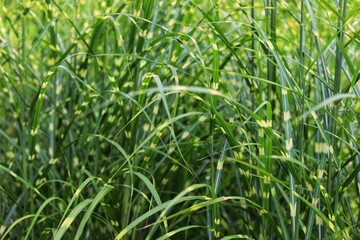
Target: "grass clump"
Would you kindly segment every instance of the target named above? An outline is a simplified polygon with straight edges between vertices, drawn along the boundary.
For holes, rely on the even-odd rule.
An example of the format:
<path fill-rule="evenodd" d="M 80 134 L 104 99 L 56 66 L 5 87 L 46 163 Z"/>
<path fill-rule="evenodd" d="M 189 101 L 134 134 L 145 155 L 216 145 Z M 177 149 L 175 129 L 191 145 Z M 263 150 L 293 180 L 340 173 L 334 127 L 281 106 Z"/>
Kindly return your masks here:
<path fill-rule="evenodd" d="M 0 32 L 0 99 L 0 174 L 0 239 L 172 239 L 357 239 L 359 235 L 360 163 L 359 141 L 360 137 L 359 63 L 359 1 L 249 1 L 245 3 L 236 0 L 200 1 L 56 1 L 3 1 L 1 7 Z"/>

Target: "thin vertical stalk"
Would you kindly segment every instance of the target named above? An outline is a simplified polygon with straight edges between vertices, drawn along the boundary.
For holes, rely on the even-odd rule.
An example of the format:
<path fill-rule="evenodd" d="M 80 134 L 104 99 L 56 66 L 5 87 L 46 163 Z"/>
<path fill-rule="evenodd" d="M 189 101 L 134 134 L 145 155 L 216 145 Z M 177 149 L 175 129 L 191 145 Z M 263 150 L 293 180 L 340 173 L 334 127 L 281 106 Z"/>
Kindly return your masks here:
<path fill-rule="evenodd" d="M 305 55 L 304 45 L 305 39 L 305 29 L 304 31 L 305 23 L 304 1 L 305 0 L 301 0 L 300 20 L 300 24 L 299 49 L 299 55 L 300 61 L 299 72 L 299 76 L 301 84 L 302 93 L 301 104 L 301 115 L 304 113 L 305 109 L 305 77 L 304 73 Z M 302 119 L 299 126 L 298 140 L 299 148 L 299 159 L 304 163 L 303 155 L 304 149 L 303 145 L 304 135 L 304 120 L 302 117 Z"/>
<path fill-rule="evenodd" d="M 276 0 L 267 0 L 266 12 L 267 18 L 267 35 L 270 36 L 269 39 L 273 44 L 274 45 L 276 45 Z M 272 54 L 271 55 L 269 49 L 267 52 L 268 57 L 267 60 L 267 77 L 270 82 L 276 82 L 276 71 L 275 58 Z M 275 85 L 268 84 L 268 90 L 267 95 L 270 100 L 273 109 L 275 109 L 275 104 L 276 102 L 274 93 L 276 92 Z"/>
<path fill-rule="evenodd" d="M 220 176 L 215 177 L 215 169 L 214 164 L 215 166 L 214 151 L 214 142 L 215 120 L 215 114 L 217 106 L 217 96 L 210 96 L 210 102 L 211 106 L 210 113 L 210 129 L 211 147 L 210 166 L 211 164 L 210 179 L 211 185 L 214 186 L 215 197 L 217 197 L 218 183 L 217 181 L 220 181 Z M 209 88 L 217 90 L 219 85 L 219 67 L 220 63 L 219 56 L 219 50 L 215 40 L 212 41 L 213 53 L 213 68 L 211 81 L 209 83 Z M 208 216 L 208 225 L 213 227 L 214 233 L 208 231 L 209 239 L 213 239 L 215 236 L 216 240 L 220 235 L 220 220 L 219 205 L 215 204 L 212 208 L 212 214 L 208 214 L 210 218 Z M 222 165 L 219 164 L 221 160 L 219 160 L 217 169 L 216 173 L 218 176 L 219 166 L 221 166 L 220 174 L 222 170 Z M 216 21 L 218 20 L 217 16 L 214 12 L 214 17 Z M 210 211 L 210 207 L 206 210 Z"/>
<path fill-rule="evenodd" d="M 55 101 L 50 103 L 53 110 L 51 113 L 49 127 L 49 147 L 48 151 L 49 155 L 49 164 L 53 164 L 54 159 L 55 143 L 55 128 L 56 111 L 57 94 L 56 96 L 57 88 L 58 83 L 59 85 L 59 80 L 57 77 L 54 81 L 54 86 L 52 90 L 52 95 L 54 100 Z M 56 63 L 56 58 L 57 54 L 55 50 L 57 44 L 55 24 L 51 24 L 49 28 L 50 37 L 50 41 L 49 41 L 52 47 L 50 51 L 50 56 Z M 50 7 L 48 7 L 47 10 L 47 15 L 48 19 L 46 19 L 50 22 L 54 20 L 53 17 L 52 11 Z M 56 187 L 54 182 L 52 185 L 53 194 L 55 197 L 56 193 Z M 55 76 L 60 74 L 56 73 Z"/>
<path fill-rule="evenodd" d="M 263 165 L 267 174 L 272 175 L 272 162 L 271 158 L 272 152 L 272 141 L 270 133 L 272 132 L 272 106 L 268 101 L 266 104 L 266 126 L 260 126 L 258 134 L 259 152 L 259 158 Z M 270 189 L 271 183 L 270 179 L 268 175 L 261 173 L 257 173 L 261 176 L 260 183 L 261 191 L 260 196 L 262 200 L 262 207 L 266 212 L 270 212 Z M 269 229 L 268 219 L 262 218 L 262 233 L 261 239 L 269 239 L 271 233 Z M 260 119 L 264 119 L 265 118 L 262 110 L 259 115 Z M 262 92 L 259 93 L 262 95 Z"/>
<path fill-rule="evenodd" d="M 250 61 L 252 69 L 252 72 L 253 76 L 257 76 L 258 75 L 256 69 L 255 58 L 256 34 L 256 30 L 255 25 L 253 21 L 251 21 L 251 50 L 253 51 L 250 51 Z M 252 0 L 251 3 L 251 19 L 255 20 L 255 0 Z"/>
<path fill-rule="evenodd" d="M 217 164 L 215 180 L 214 185 L 214 197 L 218 197 L 217 196 L 219 189 L 221 178 L 221 177 L 223 170 L 224 161 L 227 144 L 227 143 L 226 139 L 222 150 L 221 155 L 219 159 Z M 220 231 L 220 220 L 221 222 L 220 215 L 220 209 L 219 204 L 214 204 L 213 217 L 215 235 L 215 239 L 219 239 L 220 237 L 221 232 Z"/>
<path fill-rule="evenodd" d="M 295 84 L 292 77 L 289 72 L 284 63 L 280 57 L 275 47 L 275 43 L 270 40 L 268 36 L 261 28 L 257 22 L 251 19 L 260 33 L 267 48 L 267 52 L 273 56 L 279 70 L 281 90 L 281 95 L 280 100 L 283 113 L 285 134 L 285 150 L 283 154 L 290 159 L 295 159 L 295 154 L 293 146 L 293 130 L 291 120 L 291 111 L 288 93 L 288 88 L 293 89 Z M 288 173 L 289 177 L 290 191 L 290 203 L 291 231 L 291 235 L 292 239 L 297 239 L 296 233 L 298 228 L 296 217 L 300 217 L 296 213 L 298 212 L 297 207 L 297 201 L 299 201 L 296 197 L 296 188 L 295 179 L 292 173 L 291 166 L 289 166 Z M 275 20 L 276 12 L 275 10 L 274 15 Z M 296 95 L 292 95 L 296 99 Z M 276 4 L 274 8 L 276 10 Z"/>
<path fill-rule="evenodd" d="M 265 150 L 266 150 L 265 141 L 265 131 L 263 127 L 259 126 L 258 132 L 259 158 L 261 163 L 265 166 L 267 160 Z M 265 84 L 263 82 L 259 82 L 258 91 L 258 105 L 266 101 L 265 97 L 267 94 L 271 101 L 272 94 L 271 87 L 270 84 L 267 89 Z M 268 198 L 266 198 L 266 194 L 265 179 L 261 179 L 260 182 L 261 189 L 259 194 L 262 200 L 262 206 L 266 212 L 268 210 Z M 270 81 L 275 81 L 272 77 L 271 71 L 273 70 L 272 60 L 269 53 L 268 49 L 265 49 L 265 52 L 268 57 L 266 62 L 267 66 L 267 79 Z M 270 3 L 266 1 L 265 6 L 266 24 L 267 22 L 266 28 L 267 34 L 271 36 L 271 30 L 270 26 L 271 22 L 271 17 L 269 11 Z M 268 222 L 266 218 L 262 218 L 261 227 L 261 232 L 258 234 L 261 234 L 261 239 L 266 239 L 268 231 Z M 264 120 L 264 111 L 259 111 L 259 117 Z M 255 35 L 254 32 L 252 44 L 255 45 Z M 254 20 L 252 23 L 253 33 L 255 29 Z M 251 16 L 253 19 L 254 10 L 251 11 Z"/>
<path fill-rule="evenodd" d="M 320 136 L 322 135 L 319 131 L 316 136 L 318 136 L 315 143 L 315 151 L 317 155 L 318 159 L 318 169 L 319 183 L 316 183 L 314 192 L 313 197 L 313 203 L 315 204 L 320 208 L 321 204 L 320 195 L 320 185 L 323 180 L 322 178 L 326 164 L 327 159 L 330 163 L 329 154 L 324 154 L 323 149 L 328 147 L 326 143 L 321 141 L 327 136 Z M 321 53 L 318 60 L 317 58 L 318 71 L 319 75 L 323 74 L 325 80 L 328 84 L 330 82 L 330 78 L 326 66 L 325 57 L 322 51 L 319 37 L 318 36 L 319 31 L 317 25 L 314 13 L 313 13 L 311 4 L 310 4 L 309 0 L 304 0 L 311 19 L 311 26 L 314 33 L 315 46 L 316 50 Z M 316 83 L 315 93 L 316 91 L 317 102 L 321 102 L 327 99 L 331 95 L 330 90 L 325 87 L 325 84 L 317 80 Z M 310 239 L 311 235 L 311 232 L 314 220 L 314 216 L 315 212 L 311 211 L 309 217 L 307 226 L 306 239 Z M 318 236 L 320 240 L 323 236 L 326 230 L 321 221 L 317 221 L 316 223 L 318 227 Z M 323 122 L 322 124 L 324 129 L 329 129 L 330 123 L 328 114 L 323 114 Z M 329 179 L 327 185 L 327 190 L 329 190 Z M 329 110 L 327 106 L 325 106 L 325 110 Z M 316 122 L 318 119 L 314 117 Z M 327 209 L 327 210 L 331 212 L 331 209 Z M 331 177 L 328 178 L 331 179 Z"/>
<path fill-rule="evenodd" d="M 318 36 L 319 32 L 315 16 L 312 10 L 312 6 L 310 4 L 309 0 L 305 0 L 306 6 L 308 11 L 311 18 L 312 27 L 314 34 L 315 41 L 317 52 L 321 52 L 322 49 L 319 37 Z M 328 71 L 326 67 L 327 65 L 325 61 L 325 57 L 323 53 L 321 53 L 320 56 L 320 60 L 318 61 L 319 69 L 323 75 L 326 82 L 330 84 L 330 77 Z M 320 86 L 321 87 L 321 91 L 322 99 L 324 100 L 328 98 L 331 94 L 330 89 L 326 89 L 325 85 L 322 82 Z M 324 115 L 324 124 L 326 129 L 328 129 L 329 123 L 329 119 L 327 115 Z"/>
<path fill-rule="evenodd" d="M 340 90 L 341 81 L 342 59 L 343 58 L 342 53 L 344 33 L 343 32 L 343 20 L 338 16 L 337 29 L 338 33 L 337 38 L 338 36 L 336 47 L 336 52 L 335 59 L 336 57 L 335 65 L 334 88 L 334 95 L 338 94 Z M 340 181 L 340 174 L 336 174 L 340 169 L 340 163 L 334 159 L 335 166 L 336 168 L 334 173 L 329 172 L 329 176 L 333 176 L 335 173 L 335 178 L 334 185 L 336 185 L 329 188 L 331 189 L 335 189 L 334 196 L 334 209 L 338 208 L 339 199 Z M 338 152 L 336 136 L 337 127 L 336 124 L 336 120 L 338 113 L 338 109 L 336 105 L 332 108 L 332 115 L 333 115 L 331 131 L 333 134 L 331 137 L 331 145 L 334 149 L 335 153 Z M 338 8 L 339 15 L 346 19 L 346 10 L 347 0 L 340 0 Z M 335 209 L 334 214 L 334 219 L 337 219 L 337 212 Z M 329 165 L 333 165 L 330 162 Z M 331 181 L 328 182 L 331 184 Z"/>
<path fill-rule="evenodd" d="M 291 118 L 289 100 L 287 89 L 282 89 L 281 100 L 282 101 L 283 113 L 285 132 L 285 140 L 286 156 L 289 158 L 294 159 L 295 157 L 293 146 L 293 131 L 290 120 Z M 298 239 L 298 236 L 296 234 L 298 230 L 297 219 L 298 206 L 297 205 L 297 199 L 295 196 L 296 190 L 296 186 L 295 179 L 289 168 L 288 172 L 289 176 L 289 182 L 291 191 L 290 196 L 290 206 L 291 228 L 291 239 Z M 284 79 L 283 73 L 281 73 L 280 78 L 283 88 L 287 86 Z"/>
<path fill-rule="evenodd" d="M 324 155 L 322 151 L 323 141 L 320 130 L 316 130 L 315 137 L 315 157 L 317 161 L 318 165 L 317 168 L 317 172 L 319 173 L 324 171 L 326 160 Z M 310 211 L 309 216 L 307 222 L 305 239 L 307 240 L 311 238 L 313 226 L 315 218 L 315 213 L 314 211 Z M 315 204 L 320 209 L 321 204 L 320 193 L 320 188 L 319 184 L 316 184 L 312 197 L 312 203 Z M 314 80 L 315 84 L 314 88 L 315 94 L 315 100 L 316 102 L 320 102 L 322 101 L 321 90 L 321 82 L 315 79 Z M 318 233 L 318 239 L 322 239 L 322 233 L 323 229 L 321 221 L 319 221 L 317 215 L 316 217 L 317 221 L 316 222 Z M 318 69 L 318 74 L 321 74 L 319 67 Z M 314 115 L 317 119 L 317 115 L 315 112 Z M 319 179 L 320 182 L 323 179 Z"/>
<path fill-rule="evenodd" d="M 21 151 L 23 154 L 26 153 L 25 146 L 26 146 L 25 139 L 26 134 L 24 129 L 25 125 L 24 126 L 25 120 L 25 106 L 23 101 L 20 101 L 20 127 L 21 131 L 20 144 Z M 24 69 L 26 69 L 26 26 L 25 22 L 26 14 L 24 13 L 21 18 L 22 33 L 21 36 L 21 51 L 22 55 L 21 64 Z M 23 197 L 24 205 L 24 210 L 33 213 L 34 205 L 32 200 L 30 199 L 33 194 L 33 190 L 28 188 L 26 185 L 23 185 L 24 199 Z M 23 179 L 31 185 L 33 185 L 33 177 L 32 166 L 23 155 Z M 25 87 L 27 81 L 26 70 L 20 72 L 20 79 L 22 90 L 22 97 L 25 101 L 26 97 L 26 85 Z M 29 200 L 30 202 L 30 209 L 28 209 L 29 204 Z"/>
<path fill-rule="evenodd" d="M 301 87 L 302 94 L 301 99 L 301 116 L 305 111 L 305 76 L 304 72 L 305 72 L 304 68 L 305 60 L 305 51 L 304 47 L 305 41 L 305 29 L 304 31 L 305 21 L 304 0 L 301 0 L 300 20 L 299 53 L 300 64 L 299 69 L 299 76 Z M 304 130 L 305 132 L 304 125 L 304 119 L 302 118 L 298 129 L 299 129 L 297 137 L 298 141 L 299 159 L 303 164 L 304 162 L 304 158 L 303 160 L 304 154 Z M 297 216 L 299 213 L 300 205 L 301 201 L 298 201 Z M 300 175 L 303 176 L 303 168 L 300 168 Z M 296 224 L 298 227 L 300 219 L 301 218 L 297 218 L 297 222 Z M 296 236 L 300 235 L 298 234 L 299 228 L 297 228 Z"/>

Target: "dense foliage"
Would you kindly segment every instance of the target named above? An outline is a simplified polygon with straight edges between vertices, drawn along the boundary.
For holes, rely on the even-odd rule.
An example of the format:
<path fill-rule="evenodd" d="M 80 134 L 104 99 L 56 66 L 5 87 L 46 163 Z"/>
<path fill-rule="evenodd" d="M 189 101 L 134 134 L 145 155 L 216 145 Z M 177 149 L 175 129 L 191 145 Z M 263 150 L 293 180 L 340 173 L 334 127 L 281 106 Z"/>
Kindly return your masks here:
<path fill-rule="evenodd" d="M 360 73 L 360 1 L 333 0 L 267 1 L 214 0 L 154 1 L 106 0 L 102 1 L 70 0 L 30 0 L 18 1 L 4 0 L 0 7 L 0 239 L 231 239 L 359 239 L 360 210 Z"/>

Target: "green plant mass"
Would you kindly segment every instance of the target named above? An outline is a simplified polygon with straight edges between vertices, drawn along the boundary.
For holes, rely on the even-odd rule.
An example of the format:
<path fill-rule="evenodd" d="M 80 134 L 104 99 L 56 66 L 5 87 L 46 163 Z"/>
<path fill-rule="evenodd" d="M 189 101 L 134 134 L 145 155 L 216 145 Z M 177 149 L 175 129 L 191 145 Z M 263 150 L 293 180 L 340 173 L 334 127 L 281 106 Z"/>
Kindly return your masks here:
<path fill-rule="evenodd" d="M 0 239 L 147 239 L 265 239 L 360 239 L 360 0 L 302 0 L 296 1 L 274 0 L 172 0 L 105 0 L 101 1 L 71 0 L 5 0 L 0 2 Z"/>

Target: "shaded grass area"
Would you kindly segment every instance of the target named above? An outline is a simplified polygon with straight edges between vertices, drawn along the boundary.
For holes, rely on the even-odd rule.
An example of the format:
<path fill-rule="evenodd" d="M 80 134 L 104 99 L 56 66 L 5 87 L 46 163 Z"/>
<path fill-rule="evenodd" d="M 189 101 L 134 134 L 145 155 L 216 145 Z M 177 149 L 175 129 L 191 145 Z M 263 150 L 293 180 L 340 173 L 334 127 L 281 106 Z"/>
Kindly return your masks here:
<path fill-rule="evenodd" d="M 0 121 L 0 239 L 30 238 L 35 239 L 357 239 L 359 235 L 360 173 L 359 138 L 360 107 L 359 94 L 360 61 L 359 1 L 249 1 L 245 3 L 236 0 L 188 1 L 50 1 L 1 2 L 0 35 Z"/>

